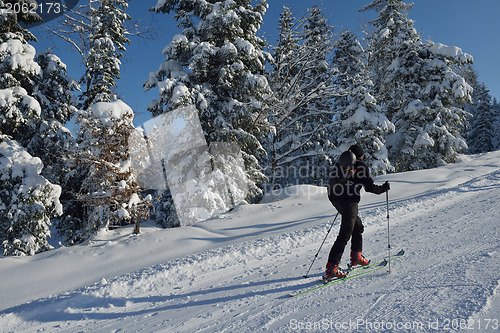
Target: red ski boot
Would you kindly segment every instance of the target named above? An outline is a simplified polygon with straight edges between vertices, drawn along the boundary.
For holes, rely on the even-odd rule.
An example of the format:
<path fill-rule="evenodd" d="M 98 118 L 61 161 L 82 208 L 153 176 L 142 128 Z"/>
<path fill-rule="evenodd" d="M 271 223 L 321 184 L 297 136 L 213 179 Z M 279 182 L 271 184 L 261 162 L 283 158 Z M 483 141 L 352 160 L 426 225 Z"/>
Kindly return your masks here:
<path fill-rule="evenodd" d="M 353 267 L 357 265 L 365 266 L 369 264 L 371 262 L 365 258 L 361 253 L 362 252 L 352 251 L 351 252 L 350 263 L 350 267 Z"/>
<path fill-rule="evenodd" d="M 334 263 L 328 262 L 326 267 L 325 276 L 323 277 L 324 281 L 328 281 L 337 278 L 341 279 L 346 277 L 348 275 L 337 265 L 332 264 Z"/>

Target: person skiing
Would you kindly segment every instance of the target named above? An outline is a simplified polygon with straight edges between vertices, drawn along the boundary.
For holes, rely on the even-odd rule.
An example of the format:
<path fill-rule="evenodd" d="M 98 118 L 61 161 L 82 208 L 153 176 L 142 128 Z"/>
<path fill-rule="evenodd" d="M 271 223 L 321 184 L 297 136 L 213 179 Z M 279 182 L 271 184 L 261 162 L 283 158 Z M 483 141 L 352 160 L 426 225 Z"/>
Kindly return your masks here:
<path fill-rule="evenodd" d="M 370 263 L 362 254 L 362 235 L 364 227 L 358 213 L 358 205 L 360 201 L 360 196 L 361 188 L 368 192 L 376 194 L 383 194 L 391 188 L 387 181 L 382 185 L 376 185 L 370 175 L 368 166 L 363 162 L 364 158 L 364 150 L 358 145 L 352 145 L 349 150 L 341 154 L 338 162 L 334 167 L 331 173 L 328 188 L 328 198 L 333 205 L 341 215 L 341 224 L 338 236 L 331 249 L 326 267 L 326 271 L 325 280 L 331 279 L 335 277 L 342 278 L 348 275 L 338 267 L 346 245 L 351 238 L 351 253 L 350 260 L 351 266 L 360 265 L 364 266 Z"/>

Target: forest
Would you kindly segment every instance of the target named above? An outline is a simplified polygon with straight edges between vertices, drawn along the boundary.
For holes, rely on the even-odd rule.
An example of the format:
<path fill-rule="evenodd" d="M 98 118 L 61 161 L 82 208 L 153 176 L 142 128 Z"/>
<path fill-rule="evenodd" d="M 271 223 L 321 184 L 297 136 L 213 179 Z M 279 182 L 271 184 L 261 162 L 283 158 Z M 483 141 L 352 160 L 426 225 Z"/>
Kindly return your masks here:
<path fill-rule="evenodd" d="M 422 39 L 411 18 L 411 5 L 400 0 L 375 0 L 359 10 L 376 12 L 376 19 L 370 22 L 363 37 L 346 29 L 335 35 L 320 7 L 313 6 L 302 17 L 296 17 L 290 8 L 284 7 L 278 23 L 279 38 L 272 44 L 258 35 L 269 4 L 264 0 L 159 0 L 153 10 L 159 15 L 172 15 L 177 20 L 179 29 L 164 50 L 164 60 L 143 84 L 145 89 L 159 89 L 158 97 L 148 105 L 152 120 L 142 128 L 133 125 L 134 111 L 116 93 L 122 58 L 131 42 L 128 37 L 133 19 L 127 12 L 128 0 L 89 0 L 60 17 L 61 31 L 70 31 L 62 37 L 79 50 L 86 71 L 81 78 L 69 78 L 67 67 L 52 50 L 35 50 L 36 38 L 29 28 L 43 20 L 36 12 L 13 10 L 31 2 L 27 0 L 0 0 L 0 217 L 0 240 L 4 257 L 32 255 L 52 248 L 48 241 L 52 233 L 58 233 L 66 246 L 83 243 L 99 230 L 134 224 L 136 233 L 140 233 L 140 222 L 149 219 L 166 228 L 190 225 L 229 210 L 240 204 L 259 202 L 265 193 L 299 184 L 326 185 L 331 168 L 340 154 L 353 144 L 362 145 L 372 175 L 433 168 L 454 162 L 460 154 L 474 154 L 497 150 L 500 143 L 499 123 L 500 106 L 473 69 L 473 57 L 456 47 Z M 75 122 L 74 130 L 67 125 Z"/>

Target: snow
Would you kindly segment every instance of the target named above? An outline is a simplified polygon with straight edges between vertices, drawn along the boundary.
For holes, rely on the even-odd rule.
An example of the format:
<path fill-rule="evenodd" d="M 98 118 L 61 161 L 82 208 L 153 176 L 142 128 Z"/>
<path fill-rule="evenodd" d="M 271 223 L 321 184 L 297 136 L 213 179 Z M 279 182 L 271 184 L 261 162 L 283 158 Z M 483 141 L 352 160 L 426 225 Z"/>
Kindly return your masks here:
<path fill-rule="evenodd" d="M 462 63 L 473 63 L 473 57 L 469 54 L 463 52 L 461 48 L 454 46 L 449 46 L 439 43 L 433 43 L 431 47 L 431 52 L 437 55 L 439 55 L 451 58 L 461 62 Z"/>
<path fill-rule="evenodd" d="M 317 285 L 329 251 L 340 226 L 336 221 L 307 279 L 303 278 L 328 230 L 335 213 L 326 196 L 325 189 L 313 186 L 298 186 L 267 196 L 261 204 L 237 206 L 233 211 L 207 221 L 175 229 L 160 229 L 149 223 L 142 223 L 140 235 L 132 235 L 132 227 L 100 232 L 87 244 L 57 249 L 28 257 L 0 257 L 0 331 L 101 332 L 119 331 L 218 332 L 294 331 L 419 332 L 470 331 L 497 331 L 500 318 L 500 228 L 498 221 L 500 194 L 500 151 L 481 155 L 461 156 L 460 162 L 438 168 L 387 175 L 376 178 L 376 182 L 390 181 L 390 231 L 393 253 L 403 247 L 407 255 L 391 264 L 391 274 L 381 271 L 368 274 L 291 299 L 287 294 Z M 363 192 L 360 213 L 365 225 L 363 253 L 374 260 L 387 255 L 387 226 L 385 197 Z M 347 248 L 342 263 L 348 260 Z"/>
<path fill-rule="evenodd" d="M 428 146 L 430 147 L 434 146 L 434 141 L 429 135 L 427 132 L 424 132 L 420 134 L 415 141 L 414 145 L 414 149 L 418 149 L 419 148 Z"/>
<path fill-rule="evenodd" d="M 123 119 L 124 115 L 133 115 L 132 109 L 125 103 L 121 100 L 116 100 L 112 102 L 99 102 L 91 105 L 90 108 L 91 112 L 98 118 L 109 119 Z"/>
<path fill-rule="evenodd" d="M 388 28 L 385 28 L 380 31 L 380 39 L 383 39 L 389 36 L 391 32 L 392 31 Z"/>
<path fill-rule="evenodd" d="M 21 87 L 16 86 L 12 88 L 0 89 L 0 107 L 8 107 L 9 109 L 8 113 L 8 117 L 12 117 L 12 110 L 11 106 L 17 101 L 17 98 L 22 98 L 22 104 L 36 113 L 39 117 L 41 113 L 41 109 L 40 105 L 36 99 L 28 95 L 26 90 Z"/>
<path fill-rule="evenodd" d="M 36 51 L 34 47 L 18 39 L 9 39 L 4 42 L 0 43 L 0 53 L 4 54 L 4 56 L 7 60 L 3 63 L 8 63 L 13 71 L 19 68 L 23 68 L 24 71 L 33 73 L 34 74 L 39 74 L 41 70 L 40 66 L 34 61 Z"/>

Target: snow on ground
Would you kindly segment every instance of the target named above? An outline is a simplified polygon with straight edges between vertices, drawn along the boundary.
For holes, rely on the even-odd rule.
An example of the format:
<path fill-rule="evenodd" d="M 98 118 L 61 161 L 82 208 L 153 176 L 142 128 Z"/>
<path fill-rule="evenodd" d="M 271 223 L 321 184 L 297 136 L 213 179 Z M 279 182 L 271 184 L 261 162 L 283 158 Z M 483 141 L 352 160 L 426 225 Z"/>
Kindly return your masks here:
<path fill-rule="evenodd" d="M 262 204 L 240 206 L 231 212 L 194 226 L 165 230 L 146 223 L 140 235 L 134 236 L 129 228 L 100 233 L 87 245 L 62 248 L 25 258 L 0 257 L 0 332 L 196 332 L 252 332 L 268 330 L 274 332 L 304 331 L 409 332 L 500 331 L 500 227 L 498 219 L 500 196 L 500 151 L 482 155 L 463 157 L 461 162 L 436 169 L 388 175 L 375 179 L 380 183 L 386 180 L 391 181 L 390 202 L 391 242 L 394 253 L 402 247 L 407 255 L 391 263 L 392 273 L 381 270 L 358 277 L 293 298 L 287 294 L 318 285 L 329 250 L 338 232 L 339 220 L 334 226 L 307 279 L 303 278 L 330 226 L 335 213 L 327 199 L 325 189 L 311 186 L 292 187 L 287 193 L 266 198 Z M 365 224 L 364 253 L 373 260 L 387 255 L 387 226 L 385 197 L 364 193 L 359 213 Z M 342 262 L 348 262 L 347 249 Z"/>

